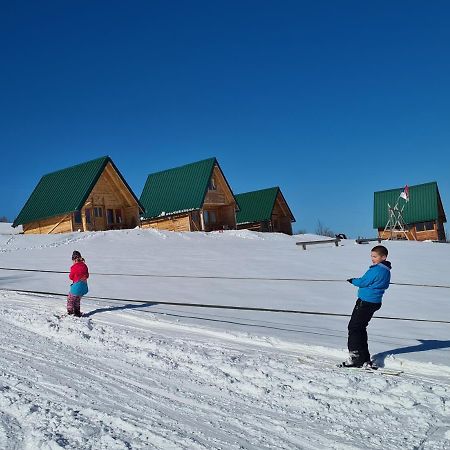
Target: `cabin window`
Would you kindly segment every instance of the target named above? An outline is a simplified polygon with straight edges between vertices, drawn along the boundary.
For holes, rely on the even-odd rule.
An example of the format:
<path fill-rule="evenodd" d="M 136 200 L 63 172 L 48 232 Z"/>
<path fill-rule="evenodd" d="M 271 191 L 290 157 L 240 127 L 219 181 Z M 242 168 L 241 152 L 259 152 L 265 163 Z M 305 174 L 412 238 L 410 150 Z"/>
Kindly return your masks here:
<path fill-rule="evenodd" d="M 216 212 L 214 211 L 204 211 L 204 221 L 206 225 L 211 225 L 216 223 Z"/>
<path fill-rule="evenodd" d="M 87 209 L 85 209 L 86 222 L 87 224 L 91 224 L 91 209 L 89 208 Z"/>
<path fill-rule="evenodd" d="M 114 222 L 114 210 L 112 209 L 107 209 L 107 223 L 109 224 L 113 224 Z"/>
<path fill-rule="evenodd" d="M 81 224 L 82 222 L 82 220 L 81 211 L 75 211 L 74 216 L 74 222 L 77 224 Z"/>
<path fill-rule="evenodd" d="M 122 213 L 121 209 L 116 209 L 115 212 L 115 219 L 116 223 L 122 223 Z"/>
<path fill-rule="evenodd" d="M 211 190 L 215 190 L 217 189 L 216 184 L 214 177 L 211 177 L 209 181 L 208 189 Z"/>
<path fill-rule="evenodd" d="M 95 217 L 103 217 L 103 208 L 99 207 L 95 207 L 94 209 L 94 213 Z"/>
<path fill-rule="evenodd" d="M 430 231 L 434 230 L 434 223 L 432 222 L 421 222 L 416 224 L 416 231 L 420 232 L 423 231 Z"/>

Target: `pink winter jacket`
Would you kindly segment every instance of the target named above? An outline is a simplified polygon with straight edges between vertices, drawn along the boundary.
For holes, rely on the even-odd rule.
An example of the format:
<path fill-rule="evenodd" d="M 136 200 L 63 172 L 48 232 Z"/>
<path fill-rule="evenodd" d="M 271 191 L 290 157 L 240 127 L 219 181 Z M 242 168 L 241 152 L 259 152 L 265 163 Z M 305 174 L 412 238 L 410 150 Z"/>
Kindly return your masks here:
<path fill-rule="evenodd" d="M 83 262 L 80 261 L 72 265 L 70 271 L 69 278 L 74 282 L 72 283 L 76 283 L 79 281 L 86 281 L 89 277 L 89 273 L 87 265 Z"/>

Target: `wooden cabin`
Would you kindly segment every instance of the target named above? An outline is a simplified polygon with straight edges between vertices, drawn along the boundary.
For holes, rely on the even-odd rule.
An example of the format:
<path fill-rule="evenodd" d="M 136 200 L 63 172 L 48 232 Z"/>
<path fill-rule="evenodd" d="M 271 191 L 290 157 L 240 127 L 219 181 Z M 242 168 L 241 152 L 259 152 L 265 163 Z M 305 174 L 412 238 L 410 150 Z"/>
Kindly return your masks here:
<path fill-rule="evenodd" d="M 402 216 L 408 228 L 407 233 L 408 239 L 420 241 L 429 240 L 442 241 L 446 240 L 444 225 L 446 217 L 436 181 L 409 187 L 409 200 L 406 202 L 403 198 L 399 198 L 402 188 L 376 192 L 374 194 L 374 219 L 373 226 L 378 232 L 378 236 L 384 239 L 406 239 L 405 233 L 394 232 L 392 236 L 390 232 L 384 230 L 389 219 L 388 204 L 392 207 L 399 201 L 399 209 L 403 208 Z"/>
<path fill-rule="evenodd" d="M 128 228 L 134 228 L 140 224 L 140 218 L 143 208 L 110 157 L 106 156 L 45 175 L 44 174 L 14 222 L 12 226 L 22 225 L 24 233 L 45 234 L 78 231 L 95 231 Z"/>
<path fill-rule="evenodd" d="M 211 158 L 182 166 L 155 173 L 149 175 L 140 198 L 141 203 L 145 209 L 145 214 L 140 218 L 143 229 L 149 227 L 173 231 L 209 231 L 229 229 L 236 229 L 236 213 L 238 206 L 232 191 L 216 159 Z"/>
<path fill-rule="evenodd" d="M 237 228 L 263 232 L 278 232 L 292 235 L 292 223 L 296 221 L 279 187 L 270 188 L 236 195 L 236 199 L 239 205 L 240 209 L 237 215 Z"/>

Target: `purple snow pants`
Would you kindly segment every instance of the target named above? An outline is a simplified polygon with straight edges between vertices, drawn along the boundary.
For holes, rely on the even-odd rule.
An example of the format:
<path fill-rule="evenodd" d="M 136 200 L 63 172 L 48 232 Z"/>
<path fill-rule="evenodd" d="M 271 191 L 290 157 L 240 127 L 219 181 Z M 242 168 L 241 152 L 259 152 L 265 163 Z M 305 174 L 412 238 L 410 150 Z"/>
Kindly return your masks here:
<path fill-rule="evenodd" d="M 80 307 L 80 303 L 81 297 L 69 293 L 67 299 L 67 311 L 69 315 L 81 316 Z"/>

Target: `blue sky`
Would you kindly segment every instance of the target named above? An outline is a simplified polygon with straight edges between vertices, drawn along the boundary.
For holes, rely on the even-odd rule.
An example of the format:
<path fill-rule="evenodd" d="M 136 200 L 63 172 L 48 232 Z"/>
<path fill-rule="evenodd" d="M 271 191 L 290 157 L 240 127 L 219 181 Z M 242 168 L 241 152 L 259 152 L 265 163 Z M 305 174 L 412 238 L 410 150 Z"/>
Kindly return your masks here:
<path fill-rule="evenodd" d="M 110 155 L 137 195 L 141 193 L 147 174 L 216 155 L 235 194 L 279 184 L 297 220 L 294 229 L 316 230 L 318 220 L 335 231 L 354 236 L 372 236 L 373 191 L 437 180 L 446 212 L 450 215 L 450 26 L 450 3 L 442 1 L 425 2 L 279 1 L 44 1 L 0 2 L 0 140 L 2 171 L 0 214 L 13 220 L 43 174 L 105 155 Z"/>

